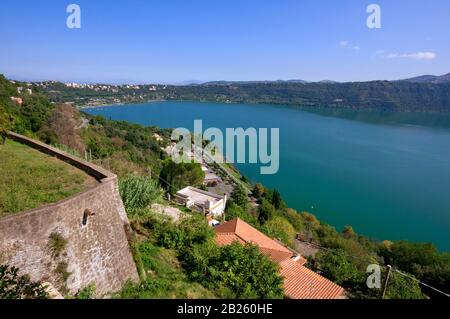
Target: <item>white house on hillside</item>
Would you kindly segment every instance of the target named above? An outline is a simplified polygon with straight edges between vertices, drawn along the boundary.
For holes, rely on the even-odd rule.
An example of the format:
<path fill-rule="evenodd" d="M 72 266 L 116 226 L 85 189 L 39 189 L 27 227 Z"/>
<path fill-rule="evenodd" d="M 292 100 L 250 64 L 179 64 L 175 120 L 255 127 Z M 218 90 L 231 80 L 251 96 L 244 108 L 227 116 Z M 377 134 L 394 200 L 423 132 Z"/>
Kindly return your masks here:
<path fill-rule="evenodd" d="M 187 207 L 204 214 L 205 216 L 218 217 L 223 216 L 226 206 L 227 196 L 222 196 L 212 193 L 208 192 L 192 187 L 187 187 L 177 192 L 174 199 L 179 203 Z"/>

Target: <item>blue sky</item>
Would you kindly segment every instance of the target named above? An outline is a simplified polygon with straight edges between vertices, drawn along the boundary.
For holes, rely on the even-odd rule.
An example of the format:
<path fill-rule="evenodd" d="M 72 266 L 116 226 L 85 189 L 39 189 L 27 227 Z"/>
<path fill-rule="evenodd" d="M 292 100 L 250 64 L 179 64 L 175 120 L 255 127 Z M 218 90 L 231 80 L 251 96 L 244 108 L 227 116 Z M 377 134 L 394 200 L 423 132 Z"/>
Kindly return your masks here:
<path fill-rule="evenodd" d="M 245 0 L 74 0 L 70 1 L 52 0 L 29 1 L 3 0 L 0 15 L 0 36 L 2 40 L 0 51 L 0 72 L 11 78 L 27 80 L 42 80 L 51 79 L 63 81 L 125 83 L 175 83 L 190 80 L 285 80 L 289 79 L 353 81 L 380 79 L 399 79 L 424 74 L 442 74 L 450 72 L 450 0 Z M 66 8 L 71 2 L 81 6 L 81 29 L 71 30 L 66 27 Z M 380 4 L 382 11 L 382 29 L 368 29 L 366 7 L 372 3 Z"/>

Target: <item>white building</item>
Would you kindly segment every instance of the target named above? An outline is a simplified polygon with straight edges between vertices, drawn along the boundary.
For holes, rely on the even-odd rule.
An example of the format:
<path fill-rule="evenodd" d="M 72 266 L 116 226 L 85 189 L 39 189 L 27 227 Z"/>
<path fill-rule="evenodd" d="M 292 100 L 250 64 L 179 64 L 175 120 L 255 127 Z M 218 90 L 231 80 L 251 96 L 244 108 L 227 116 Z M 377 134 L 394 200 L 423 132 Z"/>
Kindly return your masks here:
<path fill-rule="evenodd" d="M 177 192 L 174 199 L 179 203 L 187 207 L 204 214 L 206 216 L 215 217 L 219 217 L 223 215 L 226 207 L 227 196 L 222 196 L 212 193 L 208 192 L 192 187 L 187 187 Z"/>

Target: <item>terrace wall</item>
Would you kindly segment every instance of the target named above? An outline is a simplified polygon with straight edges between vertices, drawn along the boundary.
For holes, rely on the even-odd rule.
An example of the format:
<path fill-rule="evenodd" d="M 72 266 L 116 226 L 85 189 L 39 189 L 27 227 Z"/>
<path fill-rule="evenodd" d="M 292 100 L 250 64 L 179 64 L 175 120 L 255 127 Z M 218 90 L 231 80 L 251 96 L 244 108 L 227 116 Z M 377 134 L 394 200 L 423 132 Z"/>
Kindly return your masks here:
<path fill-rule="evenodd" d="M 5 263 L 19 268 L 21 273 L 30 275 L 31 279 L 50 283 L 63 293 L 74 293 L 90 284 L 95 284 L 98 297 L 119 290 L 128 280 L 138 281 L 138 276 L 127 238 L 130 226 L 118 189 L 117 176 L 101 168 L 44 144 L 14 133 L 10 133 L 10 138 L 58 158 L 79 168 L 99 181 L 98 185 L 89 190 L 59 202 L 26 212 L 11 215 L 0 219 L 0 263 Z M 59 234 L 66 242 L 64 248 L 56 253 L 51 247 L 53 242 L 51 234 Z M 96 214 L 86 218 L 85 212 Z"/>

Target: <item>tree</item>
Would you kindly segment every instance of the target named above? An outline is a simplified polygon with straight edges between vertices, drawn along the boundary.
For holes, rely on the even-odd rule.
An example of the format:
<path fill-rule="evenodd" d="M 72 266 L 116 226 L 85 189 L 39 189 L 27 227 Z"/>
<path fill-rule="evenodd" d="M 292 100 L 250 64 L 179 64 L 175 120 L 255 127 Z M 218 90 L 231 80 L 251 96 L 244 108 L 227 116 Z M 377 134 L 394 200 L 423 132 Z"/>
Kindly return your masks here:
<path fill-rule="evenodd" d="M 285 217 L 277 216 L 272 219 L 268 221 L 265 225 L 267 232 L 271 236 L 280 239 L 284 243 L 288 245 L 292 245 L 297 233 L 296 231 L 289 221 Z"/>
<path fill-rule="evenodd" d="M 249 178 L 246 176 L 242 175 L 241 177 L 241 181 L 247 184 L 248 182 L 249 184 Z"/>
<path fill-rule="evenodd" d="M 305 222 L 301 215 L 296 210 L 289 208 L 286 209 L 282 211 L 283 216 L 287 219 L 297 232 L 299 233 L 305 230 Z"/>
<path fill-rule="evenodd" d="M 356 283 L 361 279 L 361 275 L 358 271 L 357 267 L 348 261 L 344 251 L 320 251 L 316 256 L 315 264 L 317 268 L 324 272 L 328 278 L 338 284 L 344 284 L 351 285 Z"/>
<path fill-rule="evenodd" d="M 280 209 L 283 204 L 283 201 L 281 195 L 278 190 L 275 189 L 273 192 L 272 199 L 272 204 L 277 210 Z"/>
<path fill-rule="evenodd" d="M 265 192 L 265 189 L 263 185 L 259 183 L 258 183 L 254 185 L 253 192 L 252 192 L 254 197 L 257 199 L 261 199 L 263 196 Z"/>
<path fill-rule="evenodd" d="M 344 237 L 345 238 L 349 239 L 351 238 L 355 238 L 356 236 L 356 234 L 351 226 L 347 226 L 343 229 L 342 234 Z"/>
<path fill-rule="evenodd" d="M 205 178 L 205 174 L 202 170 L 200 164 L 196 163 L 182 163 L 178 164 L 169 159 L 165 162 L 160 174 L 161 185 L 171 193 L 175 193 L 180 190 L 188 186 L 198 186 L 202 184 Z"/>
<path fill-rule="evenodd" d="M 154 230 L 155 234 L 160 245 L 167 248 L 175 249 L 183 255 L 186 250 L 197 244 L 202 244 L 206 243 L 214 238 L 214 230 L 209 226 L 204 217 L 200 214 L 194 214 L 183 218 L 176 226 L 170 221 L 163 222 L 157 225 Z"/>
<path fill-rule="evenodd" d="M 275 209 L 271 203 L 264 199 L 263 199 L 260 205 L 258 210 L 259 212 L 258 218 L 260 223 L 263 224 L 265 223 L 273 217 L 275 213 Z"/>
<path fill-rule="evenodd" d="M 4 145 L 6 142 L 7 133 L 12 127 L 12 119 L 10 115 L 5 111 L 1 105 L 0 106 L 0 136 L 2 139 L 2 144 Z"/>
<path fill-rule="evenodd" d="M 119 180 L 119 191 L 126 209 L 127 209 L 128 213 L 135 209 L 142 209 L 150 207 L 153 203 L 157 202 L 162 199 L 163 191 L 159 185 L 158 181 L 153 180 L 148 176 L 139 176 L 131 175 L 127 178 Z"/>
<path fill-rule="evenodd" d="M 252 225 L 256 225 L 258 224 L 258 220 L 251 214 L 247 212 L 241 207 L 232 201 L 228 201 L 227 204 L 226 212 L 225 216 L 227 221 L 230 221 L 236 218 L 239 218 L 244 221 Z"/>
<path fill-rule="evenodd" d="M 236 185 L 231 195 L 231 200 L 240 207 L 246 210 L 248 205 L 248 196 L 247 194 L 241 185 Z"/>
<path fill-rule="evenodd" d="M 191 277 L 206 286 L 215 289 L 222 298 L 237 299 L 274 299 L 283 298 L 284 293 L 283 288 L 283 281 L 279 274 L 279 270 L 278 265 L 273 262 L 259 251 L 258 247 L 253 245 L 243 245 L 236 242 L 230 245 L 217 248 L 209 246 L 195 247 L 186 261 L 189 265 L 188 267 Z M 210 256 L 206 260 L 205 256 Z"/>
<path fill-rule="evenodd" d="M 425 299 L 426 297 L 422 292 L 420 287 L 418 283 L 414 280 L 403 276 L 396 272 L 392 272 L 389 278 L 388 285 L 386 290 L 385 299 Z"/>
<path fill-rule="evenodd" d="M 28 276 L 19 276 L 19 269 L 15 267 L 11 267 L 8 265 L 0 265 L 0 299 L 45 299 L 49 297 L 45 289 L 39 282 L 32 282 Z"/>

